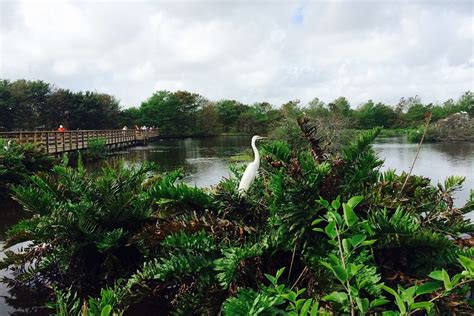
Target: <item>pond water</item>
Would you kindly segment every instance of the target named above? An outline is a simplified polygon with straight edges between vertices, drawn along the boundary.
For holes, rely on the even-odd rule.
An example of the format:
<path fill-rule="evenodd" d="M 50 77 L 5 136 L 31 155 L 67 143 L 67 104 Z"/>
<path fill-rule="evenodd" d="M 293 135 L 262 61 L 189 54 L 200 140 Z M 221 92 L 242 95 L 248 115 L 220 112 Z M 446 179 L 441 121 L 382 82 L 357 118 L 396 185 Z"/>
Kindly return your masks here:
<path fill-rule="evenodd" d="M 224 177 L 230 176 L 229 166 L 232 162 L 229 158 L 250 149 L 250 136 L 225 136 L 212 138 L 175 140 L 163 140 L 144 146 L 130 148 L 126 151 L 116 154 L 108 159 L 107 163 L 114 165 L 123 160 L 128 164 L 140 163 L 144 161 L 151 161 L 157 163 L 162 171 L 167 171 L 182 168 L 186 174 L 185 181 L 190 184 L 200 187 L 208 187 L 216 184 Z M 474 188 L 474 143 L 432 143 L 434 144 L 423 144 L 412 174 L 422 175 L 431 178 L 434 184 L 443 180 L 450 175 L 461 175 L 466 177 L 464 189 L 456 194 L 456 205 L 460 206 L 464 204 L 469 195 L 469 190 Z M 385 162 L 383 169 L 393 168 L 400 172 L 409 170 L 417 151 L 417 144 L 408 143 L 404 137 L 377 139 L 374 145 L 374 149 Z M 0 202 L 0 242 L 6 229 L 23 216 L 12 201 Z M 0 285 L 0 315 L 7 315 L 15 311 L 15 315 L 22 315 L 21 308 L 9 306 L 6 302 L 9 296 L 7 289 Z M 89 168 L 99 168 L 103 163 L 88 165 Z M 0 271 L 0 277 L 5 276 L 5 271 Z"/>
<path fill-rule="evenodd" d="M 182 167 L 186 175 L 185 182 L 200 187 L 207 187 L 217 184 L 222 178 L 229 176 L 229 166 L 232 162 L 229 158 L 242 152 L 250 150 L 250 136 L 224 136 L 212 138 L 176 140 L 163 140 L 144 147 L 134 147 L 125 152 L 110 157 L 108 163 L 113 165 L 124 159 L 126 163 L 139 163 L 143 161 L 152 161 L 159 165 L 161 170 L 167 171 Z M 433 183 L 442 182 L 450 175 L 460 175 L 466 177 L 464 189 L 456 194 L 457 205 L 463 204 L 469 196 L 469 189 L 474 189 L 474 143 L 458 142 L 454 143 L 431 143 L 423 144 L 413 170 L 413 174 L 426 176 L 431 179 Z M 415 157 L 418 145 L 407 142 L 405 137 L 378 138 L 372 147 L 385 162 L 382 169 L 395 169 L 399 172 L 408 171 Z"/>

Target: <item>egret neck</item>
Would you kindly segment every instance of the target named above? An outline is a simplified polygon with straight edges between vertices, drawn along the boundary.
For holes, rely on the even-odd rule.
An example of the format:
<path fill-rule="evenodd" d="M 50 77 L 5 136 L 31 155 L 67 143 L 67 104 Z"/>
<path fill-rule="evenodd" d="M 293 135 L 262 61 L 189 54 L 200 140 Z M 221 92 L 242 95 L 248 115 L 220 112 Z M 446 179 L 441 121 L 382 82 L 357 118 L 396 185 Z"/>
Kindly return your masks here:
<path fill-rule="evenodd" d="M 258 169 L 260 162 L 259 151 L 257 149 L 256 144 L 256 140 L 258 140 L 254 138 L 253 140 L 252 138 L 251 146 L 253 150 L 254 154 L 254 164 L 256 164 Z"/>

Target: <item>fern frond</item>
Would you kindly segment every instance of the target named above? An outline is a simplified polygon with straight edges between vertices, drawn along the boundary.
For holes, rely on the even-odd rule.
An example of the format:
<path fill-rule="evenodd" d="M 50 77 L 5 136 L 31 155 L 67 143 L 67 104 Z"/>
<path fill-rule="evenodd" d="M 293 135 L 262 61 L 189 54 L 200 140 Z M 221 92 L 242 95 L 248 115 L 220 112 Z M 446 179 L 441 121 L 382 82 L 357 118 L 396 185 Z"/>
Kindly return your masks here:
<path fill-rule="evenodd" d="M 260 256 L 263 252 L 263 248 L 260 244 L 255 244 L 249 247 L 239 248 L 241 247 L 232 247 L 222 250 L 223 257 L 215 260 L 214 263 L 217 274 L 217 278 L 221 286 L 227 288 L 234 279 L 236 277 L 235 273 L 238 266 L 242 260 L 247 259 L 253 257 Z"/>

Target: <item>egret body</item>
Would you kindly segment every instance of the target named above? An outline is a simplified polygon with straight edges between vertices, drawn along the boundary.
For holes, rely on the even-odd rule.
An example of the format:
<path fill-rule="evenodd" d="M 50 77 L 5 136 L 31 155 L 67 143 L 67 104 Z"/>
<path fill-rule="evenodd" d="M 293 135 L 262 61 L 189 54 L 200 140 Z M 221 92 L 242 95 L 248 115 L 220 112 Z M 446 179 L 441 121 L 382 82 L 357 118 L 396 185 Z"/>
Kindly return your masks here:
<path fill-rule="evenodd" d="M 257 175 L 260 163 L 260 158 L 258 150 L 256 146 L 256 141 L 260 139 L 267 138 L 256 135 L 252 137 L 251 144 L 254 154 L 254 161 L 249 164 L 246 169 L 241 179 L 238 190 L 239 194 L 244 195 L 248 190 L 255 179 Z"/>

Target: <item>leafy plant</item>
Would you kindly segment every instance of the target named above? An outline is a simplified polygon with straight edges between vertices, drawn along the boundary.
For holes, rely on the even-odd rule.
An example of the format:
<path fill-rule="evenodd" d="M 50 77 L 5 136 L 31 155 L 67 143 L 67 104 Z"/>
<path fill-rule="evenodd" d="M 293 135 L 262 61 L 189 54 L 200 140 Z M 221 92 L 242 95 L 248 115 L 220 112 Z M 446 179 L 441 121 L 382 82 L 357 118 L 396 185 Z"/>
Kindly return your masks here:
<path fill-rule="evenodd" d="M 31 175 L 37 172 L 46 171 L 50 169 L 54 163 L 54 159 L 43 152 L 39 146 L 27 143 L 18 143 L 11 140 L 9 141 L 0 139 L 0 194 L 4 194 L 8 192 L 12 185 L 28 182 Z"/>
<path fill-rule="evenodd" d="M 350 311 L 351 315 L 368 313 L 370 309 L 386 304 L 388 301 L 382 297 L 377 297 L 371 300 L 370 297 L 363 297 L 368 294 L 372 294 L 371 286 L 380 287 L 381 283 L 367 282 L 367 277 L 362 283 L 357 276 L 371 272 L 369 259 L 363 249 L 373 244 L 375 240 L 369 239 L 373 234 L 372 230 L 367 221 L 361 221 L 354 211 L 363 198 L 360 196 L 355 196 L 348 200 L 347 203 L 342 203 L 342 217 L 339 211 L 341 203 L 339 198 L 330 203 L 322 198 L 318 201 L 327 209 L 326 217 L 314 220 L 312 226 L 317 225 L 323 222 L 327 222 L 325 228 L 315 227 L 314 231 L 326 234 L 329 239 L 329 243 L 335 248 L 332 254 L 331 252 L 326 259 L 321 260 L 321 264 L 330 270 L 341 285 L 344 291 L 335 291 L 323 297 L 323 300 L 330 301 L 340 304 L 343 309 Z M 374 281 L 380 281 L 380 277 L 374 274 Z"/>
<path fill-rule="evenodd" d="M 94 160 L 106 158 L 107 150 L 106 138 L 102 137 L 96 137 L 94 138 L 90 138 L 88 139 L 87 150 L 85 156 L 86 160 Z"/>

